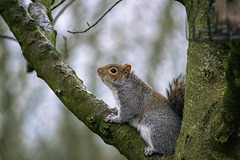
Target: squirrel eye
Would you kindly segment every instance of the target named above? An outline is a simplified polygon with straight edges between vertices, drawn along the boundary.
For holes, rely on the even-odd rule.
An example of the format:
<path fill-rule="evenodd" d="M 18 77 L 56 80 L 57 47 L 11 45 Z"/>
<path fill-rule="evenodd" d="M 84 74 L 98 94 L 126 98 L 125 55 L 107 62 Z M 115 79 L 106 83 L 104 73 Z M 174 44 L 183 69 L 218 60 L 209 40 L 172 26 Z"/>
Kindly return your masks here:
<path fill-rule="evenodd" d="M 110 69 L 111 73 L 116 73 L 118 71 L 114 68 Z"/>

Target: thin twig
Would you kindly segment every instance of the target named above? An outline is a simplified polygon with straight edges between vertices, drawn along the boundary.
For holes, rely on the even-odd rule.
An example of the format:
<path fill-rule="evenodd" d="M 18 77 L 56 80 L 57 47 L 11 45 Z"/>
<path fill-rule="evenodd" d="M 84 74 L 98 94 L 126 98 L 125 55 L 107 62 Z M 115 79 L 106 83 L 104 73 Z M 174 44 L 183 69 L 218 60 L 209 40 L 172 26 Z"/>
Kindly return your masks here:
<path fill-rule="evenodd" d="M 116 2 L 111 8 L 107 10 L 108 11 L 104 13 L 93 25 L 89 25 L 88 21 L 87 24 L 89 26 L 86 30 L 82 31 L 68 31 L 70 30 L 66 31 L 73 34 L 80 33 L 84 33 L 91 29 L 92 28 L 96 25 L 110 12 L 116 5 L 122 1 L 123 0 L 120 0 Z"/>
<path fill-rule="evenodd" d="M 64 42 L 64 54 L 63 55 L 65 60 L 67 60 L 69 55 L 68 53 L 67 42 L 67 37 L 65 36 L 63 36 Z"/>
<path fill-rule="evenodd" d="M 64 6 L 54 19 L 52 23 L 53 23 L 53 26 L 55 24 L 57 20 L 64 11 L 76 0 L 72 0 Z"/>
<path fill-rule="evenodd" d="M 62 4 L 62 3 L 66 1 L 64 0 L 63 0 L 55 6 L 51 8 L 52 11 Z"/>
<path fill-rule="evenodd" d="M 12 40 L 17 42 L 17 40 L 13 37 L 8 36 L 4 35 L 0 35 L 0 39 L 1 38 Z"/>

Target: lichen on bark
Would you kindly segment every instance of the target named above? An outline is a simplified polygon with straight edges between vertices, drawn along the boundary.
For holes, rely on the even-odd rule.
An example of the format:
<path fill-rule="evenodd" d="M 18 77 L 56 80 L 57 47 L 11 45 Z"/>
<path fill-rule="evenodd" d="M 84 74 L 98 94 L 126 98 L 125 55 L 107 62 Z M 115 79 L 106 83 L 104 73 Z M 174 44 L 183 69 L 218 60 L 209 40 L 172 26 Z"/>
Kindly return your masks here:
<path fill-rule="evenodd" d="M 224 95 L 223 102 L 222 114 L 224 123 L 225 124 L 223 129 L 221 129 L 221 134 L 219 134 L 219 140 L 221 143 L 225 143 L 229 141 L 229 137 L 232 136 L 233 133 L 239 137 L 240 117 L 239 118 L 240 112 L 240 82 L 239 84 L 240 78 L 240 43 L 238 42 L 231 42 L 230 45 L 230 52 L 228 56 L 227 62 L 226 75 L 227 83 L 227 87 L 226 91 Z"/>
<path fill-rule="evenodd" d="M 187 67 L 185 99 L 184 112 L 181 131 L 179 138 L 177 142 L 176 152 L 174 156 L 175 159 L 235 159 L 240 157 L 239 150 L 239 139 L 237 136 L 233 136 L 226 144 L 223 144 L 219 141 L 225 141 L 229 138 L 220 135 L 223 135 L 231 134 L 231 129 L 228 128 L 230 123 L 225 123 L 222 110 L 224 108 L 223 99 L 227 87 L 226 72 L 227 59 L 230 49 L 228 43 L 224 42 L 199 42 L 190 40 L 187 55 Z M 189 38 L 193 37 L 193 30 L 197 38 L 203 38 L 198 32 L 203 29 L 208 29 L 207 22 L 208 20 L 209 8 L 211 1 L 207 0 L 200 1 L 194 0 L 192 1 L 184 1 L 185 6 L 187 13 L 189 28 Z M 231 144 L 233 138 L 235 142 Z"/>
<path fill-rule="evenodd" d="M 144 148 L 147 146 L 135 129 L 125 124 L 107 124 L 104 120 L 107 115 L 110 114 L 110 111 L 105 103 L 97 98 L 92 94 L 87 91 L 81 80 L 77 76 L 74 70 L 63 62 L 61 55 L 56 49 L 55 42 L 56 44 L 56 34 L 51 23 L 51 15 L 50 8 L 52 1 L 50 0 L 36 0 L 29 8 L 29 12 L 25 10 L 17 0 L 0 0 L 0 13 L 3 18 L 18 41 L 21 47 L 24 57 L 31 63 L 37 74 L 37 76 L 43 79 L 68 109 L 89 128 L 95 133 L 99 135 L 105 142 L 114 146 L 125 156 L 129 159 L 161 159 L 161 156 L 155 155 L 150 157 L 144 156 Z M 165 157 L 171 157 L 170 155 Z"/>

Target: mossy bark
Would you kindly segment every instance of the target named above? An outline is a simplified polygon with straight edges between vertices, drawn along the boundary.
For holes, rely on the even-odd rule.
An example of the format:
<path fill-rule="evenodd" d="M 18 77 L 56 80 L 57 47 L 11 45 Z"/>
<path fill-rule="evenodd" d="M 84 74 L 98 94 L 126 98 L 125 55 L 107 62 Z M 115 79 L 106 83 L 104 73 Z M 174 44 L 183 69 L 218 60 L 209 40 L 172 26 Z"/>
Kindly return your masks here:
<path fill-rule="evenodd" d="M 225 42 L 218 43 L 216 42 L 198 42 L 190 40 L 187 53 L 187 65 L 185 98 L 184 113 L 180 135 L 178 139 L 174 159 L 188 160 L 207 159 L 240 159 L 240 143 L 238 134 L 238 127 L 232 123 L 236 118 L 236 116 L 230 120 L 225 120 L 230 116 L 226 116 L 226 108 L 232 112 L 238 111 L 238 115 L 239 117 L 239 101 L 239 85 L 238 87 L 233 94 L 225 94 L 229 91 L 229 86 L 233 89 L 231 81 L 226 76 L 229 72 L 225 72 L 233 59 L 235 64 L 238 63 L 238 68 L 240 60 L 239 54 L 234 58 L 229 58 L 232 60 L 228 60 L 228 55 L 230 51 L 230 46 Z M 199 36 L 199 30 L 208 28 L 207 23 L 207 17 L 209 13 L 209 7 L 211 5 L 209 0 L 200 1 L 196 0 L 189 1 L 185 0 L 183 3 L 185 6 L 187 13 L 189 28 L 189 38 L 193 37 L 193 34 L 199 38 L 204 38 Z M 233 100 L 233 104 L 238 104 L 233 106 L 232 103 L 229 107 L 229 102 Z M 223 98 L 224 96 L 227 100 L 223 104 Z M 239 78 L 233 81 L 238 82 Z"/>
<path fill-rule="evenodd" d="M 85 125 L 102 138 L 105 142 L 114 146 L 126 157 L 129 159 L 154 159 L 171 158 L 171 156 L 160 157 L 158 154 L 150 157 L 144 156 L 144 149 L 146 145 L 136 130 L 128 125 L 122 124 L 112 124 L 103 122 L 105 118 L 110 112 L 110 111 L 105 103 L 97 98 L 87 90 L 82 81 L 78 78 L 73 70 L 63 62 L 61 54 L 57 52 L 55 44 L 56 44 L 56 32 L 53 28 L 50 7 L 52 0 L 35 0 L 29 7 L 27 12 L 17 0 L 0 0 L 0 13 L 3 18 L 18 41 L 21 47 L 24 56 L 31 65 L 32 65 L 36 72 L 38 77 L 42 78 L 49 86 L 58 97 L 72 113 L 82 121 Z"/>

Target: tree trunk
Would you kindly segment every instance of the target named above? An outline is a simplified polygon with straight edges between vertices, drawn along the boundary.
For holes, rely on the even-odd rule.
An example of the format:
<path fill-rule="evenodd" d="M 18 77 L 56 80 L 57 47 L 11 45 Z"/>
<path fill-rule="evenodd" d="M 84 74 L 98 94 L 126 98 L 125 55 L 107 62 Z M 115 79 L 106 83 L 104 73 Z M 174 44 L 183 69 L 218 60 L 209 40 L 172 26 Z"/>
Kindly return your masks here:
<path fill-rule="evenodd" d="M 183 118 L 181 132 L 177 142 L 176 151 L 174 157 L 176 159 L 228 159 L 240 159 L 239 136 L 239 103 L 239 83 L 232 87 L 235 79 L 239 81 L 240 58 L 239 54 L 240 50 L 237 50 L 234 58 L 227 58 L 231 48 L 238 47 L 239 49 L 238 43 L 231 46 L 225 42 L 218 43 L 216 42 L 198 42 L 190 40 L 189 43 L 187 55 L 187 70 L 185 95 L 184 116 Z M 195 0 L 193 1 L 184 1 L 183 3 L 186 9 L 189 27 L 189 37 L 192 38 L 194 33 L 197 38 L 200 29 L 208 29 L 207 23 L 207 19 L 209 12 L 210 0 L 199 1 Z M 232 79 L 233 72 L 237 73 Z M 229 65 L 232 61 L 234 60 L 233 65 Z M 229 74 L 224 74 L 227 69 Z M 226 97 L 224 103 L 223 102 L 223 97 Z M 226 96 L 229 92 L 231 96 Z M 231 71 L 233 67 L 235 71 Z M 231 51 L 230 55 L 234 53 Z M 228 104 L 232 101 L 231 105 Z"/>

